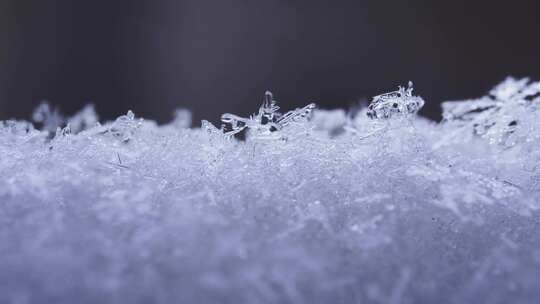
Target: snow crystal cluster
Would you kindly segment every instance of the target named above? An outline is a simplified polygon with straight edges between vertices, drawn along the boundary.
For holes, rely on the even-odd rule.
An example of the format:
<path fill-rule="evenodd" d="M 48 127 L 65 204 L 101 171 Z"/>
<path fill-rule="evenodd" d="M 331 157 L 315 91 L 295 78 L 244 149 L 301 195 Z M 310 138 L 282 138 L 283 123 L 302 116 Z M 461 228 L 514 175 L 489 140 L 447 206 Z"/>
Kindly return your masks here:
<path fill-rule="evenodd" d="M 191 128 L 191 112 L 178 109 L 173 122 L 164 126 L 136 117 L 131 111 L 111 122 L 101 122 L 90 105 L 69 119 L 45 103 L 33 115 L 34 123 L 12 120 L 0 123 L 0 303 L 539 303 L 540 291 L 540 82 L 509 78 L 480 99 L 443 103 L 443 121 L 438 124 L 416 115 L 425 101 L 412 93 L 412 86 L 374 97 L 369 107 L 354 112 L 318 110 L 314 104 L 282 114 L 269 91 L 257 113 L 247 118 L 223 113 L 221 128 L 203 120 L 201 127 Z"/>

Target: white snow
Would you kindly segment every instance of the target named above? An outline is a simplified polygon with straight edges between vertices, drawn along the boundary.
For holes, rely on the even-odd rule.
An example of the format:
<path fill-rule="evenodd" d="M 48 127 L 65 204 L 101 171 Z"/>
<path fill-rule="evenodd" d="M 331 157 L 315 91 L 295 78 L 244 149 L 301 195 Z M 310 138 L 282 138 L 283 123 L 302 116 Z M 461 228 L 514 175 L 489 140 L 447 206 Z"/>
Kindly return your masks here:
<path fill-rule="evenodd" d="M 485 96 L 475 100 L 443 103 L 443 123 L 434 123 L 416 115 L 425 100 L 412 94 L 412 87 L 374 97 L 371 107 L 355 113 L 319 110 L 313 104 L 282 114 L 269 91 L 257 113 L 247 118 L 225 113 L 221 129 L 204 120 L 201 128 L 191 128 L 191 113 L 178 109 L 174 121 L 164 126 L 136 117 L 131 111 L 112 122 L 100 124 L 92 107 L 87 107 L 71 118 L 63 118 L 58 111 L 43 103 L 34 114 L 36 125 L 23 121 L 0 121 L 0 303 L 537 303 L 540 295 L 540 84 L 509 78 Z"/>

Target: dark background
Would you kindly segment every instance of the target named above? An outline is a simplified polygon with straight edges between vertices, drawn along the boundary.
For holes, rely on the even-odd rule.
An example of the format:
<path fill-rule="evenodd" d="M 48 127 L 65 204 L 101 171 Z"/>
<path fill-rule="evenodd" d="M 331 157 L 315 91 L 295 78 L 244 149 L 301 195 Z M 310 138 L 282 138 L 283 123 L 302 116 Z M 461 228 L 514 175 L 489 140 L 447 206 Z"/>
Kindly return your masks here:
<path fill-rule="evenodd" d="M 348 107 L 371 96 L 395 89 L 397 85 L 414 80 L 416 92 L 428 101 L 422 114 L 438 120 L 440 102 L 482 95 L 507 75 L 526 76 L 540 80 L 540 23 L 538 2 L 494 1 L 487 2 L 425 1 L 294 1 L 278 0 L 84 1 L 67 0 L 49 1 L 0 0 L 0 119 L 29 117 L 33 108 L 45 98 L 65 112 L 71 114 L 88 102 L 94 102 L 102 119 L 111 119 L 131 109 L 138 115 L 164 122 L 169 120 L 174 107 L 185 107 L 194 110 L 196 125 L 202 117 L 216 122 L 222 112 L 230 112 L 244 115 L 256 111 L 266 89 L 272 90 L 284 110 L 314 101 L 324 108 Z"/>

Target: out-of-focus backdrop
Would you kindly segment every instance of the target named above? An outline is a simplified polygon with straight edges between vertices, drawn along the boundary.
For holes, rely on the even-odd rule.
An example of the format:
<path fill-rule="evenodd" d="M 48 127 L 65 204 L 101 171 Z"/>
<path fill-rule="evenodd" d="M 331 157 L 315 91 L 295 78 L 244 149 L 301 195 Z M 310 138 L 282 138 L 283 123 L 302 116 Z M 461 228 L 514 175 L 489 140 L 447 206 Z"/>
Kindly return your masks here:
<path fill-rule="evenodd" d="M 427 102 L 422 114 L 435 119 L 440 117 L 439 102 L 482 95 L 506 75 L 525 76 L 540 79 L 540 2 L 490 1 L 485 3 L 450 1 L 374 1 L 212 0 L 144 1 L 0 0 L 0 119 L 29 117 L 32 110 L 41 100 L 48 100 L 69 115 L 90 101 L 94 103 L 102 119 L 111 119 L 131 109 L 138 115 L 167 122 L 176 107 L 193 109 L 196 126 L 202 117 L 216 122 L 222 112 L 230 112 L 244 115 L 256 111 L 266 89 L 272 90 L 283 109 L 315 102 L 324 108 L 348 107 L 379 93 L 393 90 L 399 85 L 413 79 L 416 90 Z"/>

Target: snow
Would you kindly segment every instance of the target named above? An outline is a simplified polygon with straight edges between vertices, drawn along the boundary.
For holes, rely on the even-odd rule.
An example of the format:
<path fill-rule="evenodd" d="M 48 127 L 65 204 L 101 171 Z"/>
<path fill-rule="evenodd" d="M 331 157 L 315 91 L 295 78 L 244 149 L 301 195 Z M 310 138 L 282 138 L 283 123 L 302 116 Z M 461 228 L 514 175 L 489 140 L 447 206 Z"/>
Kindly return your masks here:
<path fill-rule="evenodd" d="M 443 103 L 444 120 L 439 124 L 415 115 L 425 101 L 412 93 L 412 86 L 374 97 L 371 106 L 352 113 L 316 109 L 314 104 L 281 114 L 273 95 L 268 91 L 258 112 L 247 118 L 225 113 L 221 129 L 206 121 L 192 129 L 191 114 L 184 109 L 177 110 L 174 121 L 164 126 L 138 117 L 131 111 L 112 122 L 99 123 L 94 109 L 90 105 L 69 119 L 48 104 L 42 104 L 33 115 L 36 125 L 21 120 L 0 122 L 0 303 L 475 303 L 536 303 L 540 297 L 540 110 L 540 83 L 510 78 L 480 99 Z"/>

